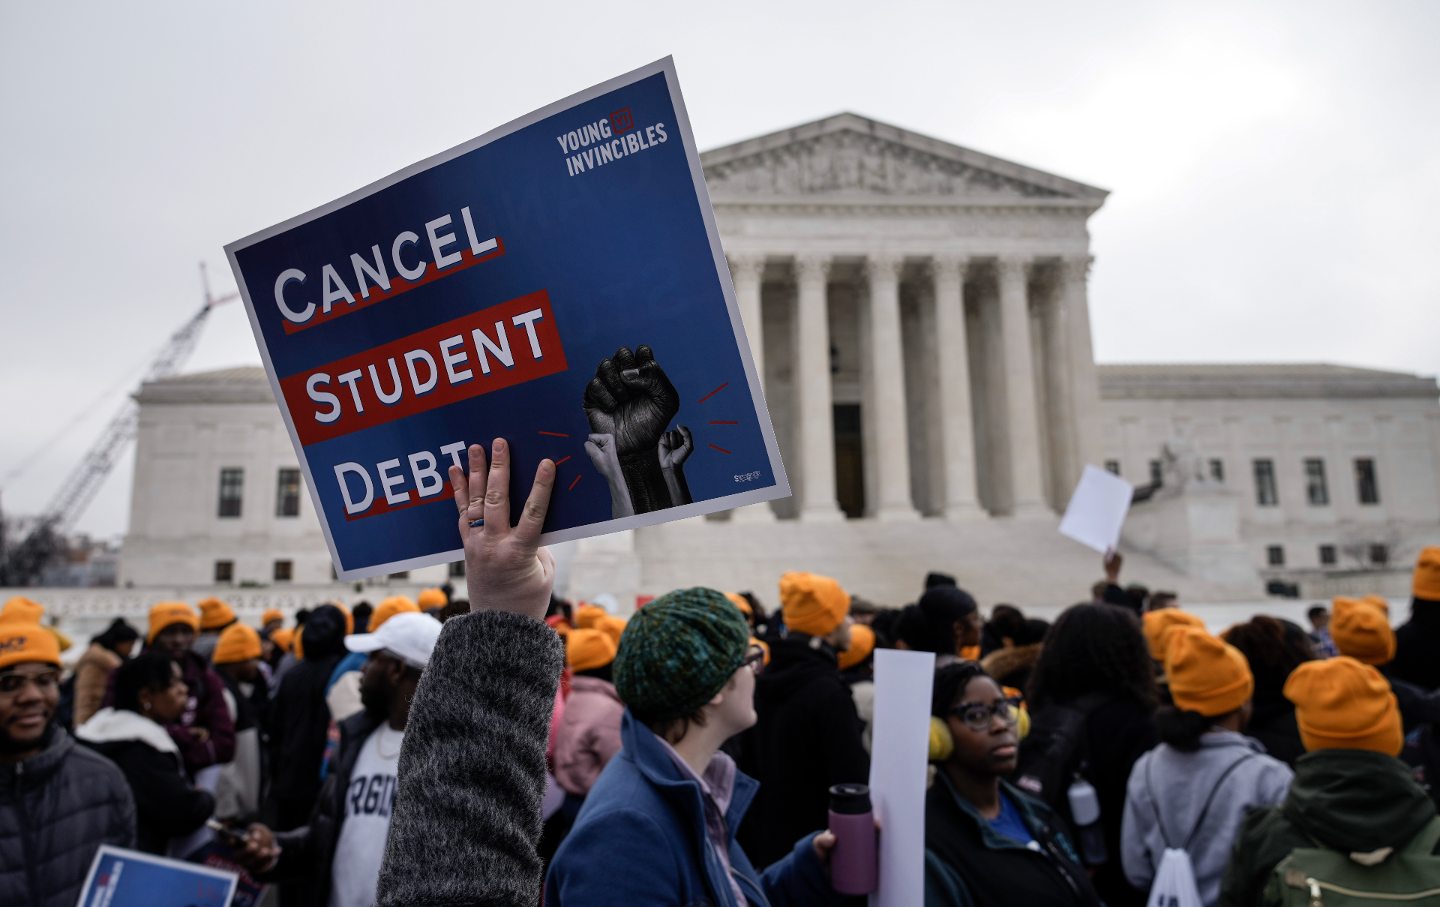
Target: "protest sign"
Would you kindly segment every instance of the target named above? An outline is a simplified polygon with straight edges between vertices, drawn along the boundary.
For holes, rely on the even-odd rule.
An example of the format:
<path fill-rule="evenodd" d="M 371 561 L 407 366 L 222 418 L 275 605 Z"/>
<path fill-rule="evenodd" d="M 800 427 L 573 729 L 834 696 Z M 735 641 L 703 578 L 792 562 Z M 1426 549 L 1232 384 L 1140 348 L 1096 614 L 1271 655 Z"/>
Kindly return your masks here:
<path fill-rule="evenodd" d="M 924 826 L 930 711 L 935 665 L 934 654 L 883 649 L 875 651 L 875 700 L 870 783 L 873 808 L 880 824 L 878 889 L 869 896 L 869 907 L 906 907 L 924 902 Z"/>
<path fill-rule="evenodd" d="M 462 559 L 446 470 L 466 463 L 466 445 L 504 437 L 510 442 L 512 522 L 541 458 L 552 458 L 559 470 L 542 543 L 558 542 L 694 516 L 787 496 L 788 483 L 742 326 L 673 63 L 669 57 L 539 110 L 315 210 L 226 246 L 270 380 L 341 580 Z"/>
<path fill-rule="evenodd" d="M 103 844 L 98 850 L 87 875 L 77 907 L 229 907 L 236 889 L 237 874 Z"/>
<path fill-rule="evenodd" d="M 1134 488 L 1130 483 L 1106 470 L 1088 464 L 1083 472 L 1059 526 L 1059 532 L 1103 554 L 1116 548 L 1134 493 Z"/>

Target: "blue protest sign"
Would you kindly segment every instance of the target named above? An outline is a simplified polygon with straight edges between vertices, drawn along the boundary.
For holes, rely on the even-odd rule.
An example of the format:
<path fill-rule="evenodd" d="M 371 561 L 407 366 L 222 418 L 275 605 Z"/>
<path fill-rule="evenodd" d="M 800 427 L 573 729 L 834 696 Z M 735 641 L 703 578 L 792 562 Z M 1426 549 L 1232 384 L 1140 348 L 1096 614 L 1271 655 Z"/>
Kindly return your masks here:
<path fill-rule="evenodd" d="M 673 64 L 668 58 L 567 98 L 326 205 L 226 247 L 271 382 L 342 580 L 462 559 L 446 468 L 465 464 L 466 445 L 505 437 L 512 449 L 512 520 L 542 457 L 555 460 L 559 472 L 542 542 L 558 542 L 689 517 L 787 496 L 788 483 L 743 330 Z"/>
<path fill-rule="evenodd" d="M 102 845 L 92 862 L 76 907 L 229 907 L 236 889 L 237 874 L 135 851 Z"/>

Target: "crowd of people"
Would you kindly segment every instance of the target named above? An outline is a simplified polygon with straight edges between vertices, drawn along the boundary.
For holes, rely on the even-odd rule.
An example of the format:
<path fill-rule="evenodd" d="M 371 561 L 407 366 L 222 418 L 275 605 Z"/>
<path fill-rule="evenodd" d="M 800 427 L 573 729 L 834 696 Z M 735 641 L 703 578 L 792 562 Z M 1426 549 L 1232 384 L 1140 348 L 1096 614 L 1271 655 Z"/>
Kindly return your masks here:
<path fill-rule="evenodd" d="M 252 628 L 221 600 L 155 603 L 142 629 L 116 618 L 64 676 L 60 636 L 34 601 L 12 598 L 0 616 L 0 904 L 73 905 L 95 850 L 103 843 L 183 858 L 217 846 L 284 905 L 613 904 L 805 905 L 859 903 L 837 892 L 831 788 L 870 780 L 876 650 L 890 647 L 935 655 L 924 822 L 924 903 L 935 905 L 1143 905 L 1152 894 L 1165 904 L 1246 905 L 1325 903 L 1324 893 L 1359 892 L 1375 901 L 1440 899 L 1440 691 L 1440 547 L 1419 554 L 1408 620 L 1395 632 L 1384 598 L 1340 598 L 1311 612 L 1311 629 L 1261 615 L 1214 633 L 1173 594 L 1120 585 L 1121 558 L 1105 559 L 1106 578 L 1049 624 L 1003 602 L 984 608 L 951 576 L 934 572 L 887 604 L 853 597 L 837 579 L 798 571 L 779 577 L 776 592 L 672 589 L 626 618 L 603 606 L 555 598 L 553 561 L 538 542 L 555 468 L 546 460 L 512 524 L 506 447 L 500 442 L 450 474 L 466 556 L 468 599 L 439 589 L 350 608 L 332 601 L 291 616 L 268 610 Z"/>

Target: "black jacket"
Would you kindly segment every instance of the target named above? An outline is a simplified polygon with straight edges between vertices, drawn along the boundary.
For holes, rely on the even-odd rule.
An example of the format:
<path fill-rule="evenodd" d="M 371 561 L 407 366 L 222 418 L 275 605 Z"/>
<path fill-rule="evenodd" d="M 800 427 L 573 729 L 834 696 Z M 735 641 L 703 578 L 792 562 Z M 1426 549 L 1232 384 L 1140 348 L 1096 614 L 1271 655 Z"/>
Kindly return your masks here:
<path fill-rule="evenodd" d="M 972 804 L 959 796 L 942 769 L 927 795 L 925 821 L 925 904 L 929 907 L 983 907 L 987 905 L 1045 905 L 1049 907 L 1103 907 L 1059 819 L 1046 805 L 1002 781 L 1002 789 L 1015 803 L 1041 850 L 1029 849 L 995 832 Z"/>
<path fill-rule="evenodd" d="M 340 723 L 340 743 L 337 756 L 320 792 L 308 824 L 292 831 L 277 833 L 275 837 L 282 850 L 275 867 L 259 879 L 267 882 L 301 879 L 308 880 L 309 902 L 321 905 L 329 903 L 332 864 L 345 813 L 345 797 L 362 745 L 380 724 L 362 711 Z"/>
<path fill-rule="evenodd" d="M 302 826 L 313 809 L 321 787 L 320 770 L 328 735 L 330 716 L 325 694 L 330 675 L 341 657 L 338 653 L 313 659 L 308 656 L 286 673 L 271 703 L 270 711 L 269 764 L 272 768 L 271 795 L 276 804 L 277 828 L 285 830 Z"/>
<path fill-rule="evenodd" d="M 1357 750 L 1318 750 L 1299 759 L 1295 765 L 1295 775 L 1285 801 L 1279 806 L 1250 813 L 1239 830 L 1221 887 L 1221 907 L 1260 907 L 1265 885 L 1275 866 L 1295 848 L 1320 846 L 1346 853 L 1369 853 L 1385 847 L 1402 847 L 1436 815 L 1436 807 L 1414 779 L 1407 765 L 1382 753 Z"/>
<path fill-rule="evenodd" d="M 1387 667 L 1386 674 L 1430 691 L 1440 689 L 1440 659 L 1434 656 L 1440 649 L 1440 603 L 1414 598 L 1410 620 L 1396 631 L 1397 650 L 1395 658 Z"/>
<path fill-rule="evenodd" d="M 106 759 L 80 746 L 59 724 L 52 724 L 48 741 L 41 752 L 25 761 L 0 767 L 0 904 L 39 907 L 74 907 L 90 863 L 102 844 L 129 848 L 135 846 L 135 805 L 123 774 Z"/>
<path fill-rule="evenodd" d="M 741 769 L 760 783 L 759 791 L 739 831 L 739 842 L 756 867 L 764 867 L 787 856 L 801 837 L 827 827 L 830 785 L 848 782 L 868 783 L 870 759 L 862 744 L 862 726 L 850 692 L 839 672 L 835 652 L 815 638 L 796 634 L 772 644 L 772 661 L 756 682 L 755 700 L 758 723 L 743 735 L 739 748 Z"/>
<path fill-rule="evenodd" d="M 76 731 L 81 741 L 113 762 L 123 773 L 134 799 L 136 815 L 136 847 L 149 853 L 164 854 L 170 838 L 188 835 L 200 827 L 213 814 L 214 800 L 209 792 L 192 787 L 184 773 L 181 756 L 165 728 L 138 713 L 106 707 Z"/>

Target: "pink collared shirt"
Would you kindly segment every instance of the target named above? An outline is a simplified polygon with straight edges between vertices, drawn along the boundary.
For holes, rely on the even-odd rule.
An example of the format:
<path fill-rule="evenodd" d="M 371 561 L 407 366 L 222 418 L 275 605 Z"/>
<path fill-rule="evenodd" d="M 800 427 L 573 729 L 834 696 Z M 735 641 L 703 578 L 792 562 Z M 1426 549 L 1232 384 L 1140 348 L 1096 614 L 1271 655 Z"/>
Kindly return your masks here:
<path fill-rule="evenodd" d="M 723 867 L 735 898 L 736 904 L 742 907 L 750 903 L 735 879 L 728 854 L 729 837 L 725 817 L 732 797 L 737 769 L 733 759 L 723 752 L 717 752 L 707 766 L 703 776 L 696 775 L 693 769 L 666 740 L 657 738 L 687 778 L 698 783 L 703 795 L 707 836 Z"/>

